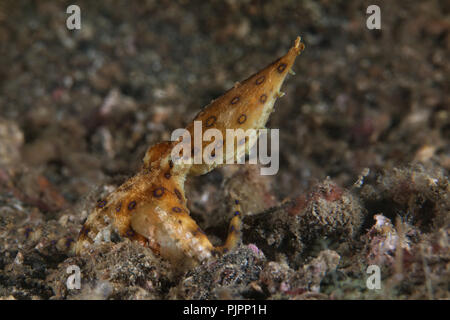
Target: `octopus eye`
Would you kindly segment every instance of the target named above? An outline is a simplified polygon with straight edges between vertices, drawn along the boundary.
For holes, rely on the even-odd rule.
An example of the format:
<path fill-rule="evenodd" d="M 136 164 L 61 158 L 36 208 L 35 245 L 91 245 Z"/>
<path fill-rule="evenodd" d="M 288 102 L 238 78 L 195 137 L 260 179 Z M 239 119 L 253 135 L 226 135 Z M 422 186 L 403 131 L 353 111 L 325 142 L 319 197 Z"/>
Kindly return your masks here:
<path fill-rule="evenodd" d="M 178 199 L 181 200 L 182 200 L 182 196 L 181 192 L 177 189 L 174 189 L 174 192 Z"/>

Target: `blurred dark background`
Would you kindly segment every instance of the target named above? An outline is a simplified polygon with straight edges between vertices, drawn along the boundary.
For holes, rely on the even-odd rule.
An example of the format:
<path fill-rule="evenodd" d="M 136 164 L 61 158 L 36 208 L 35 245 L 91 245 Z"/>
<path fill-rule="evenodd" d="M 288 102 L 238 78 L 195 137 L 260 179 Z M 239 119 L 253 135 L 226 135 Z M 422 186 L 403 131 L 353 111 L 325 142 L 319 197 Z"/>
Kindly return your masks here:
<path fill-rule="evenodd" d="M 67 200 L 74 202 L 108 178 L 120 177 L 115 183 L 132 174 L 139 168 L 143 154 L 149 145 L 168 138 L 173 129 L 185 126 L 202 107 L 240 80 L 244 79 L 286 52 L 298 34 L 304 38 L 306 49 L 294 66 L 297 75 L 289 77 L 283 89 L 287 95 L 278 101 L 268 127 L 280 129 L 280 173 L 270 178 L 279 199 L 295 195 L 306 189 L 311 182 L 330 176 L 341 185 L 349 186 L 356 180 L 362 169 L 367 167 L 375 171 L 419 161 L 446 171 L 450 168 L 449 143 L 450 130 L 448 100 L 449 36 L 448 1 L 217 1 L 2 1 L 0 5 L 0 112 L 1 166 L 6 170 L 18 172 L 24 166 L 37 171 L 55 185 Z M 81 30 L 66 29 L 66 7 L 76 3 L 81 9 Z M 366 9 L 372 3 L 381 7 L 381 30 L 368 30 Z M 207 179 L 221 179 L 220 172 Z"/>

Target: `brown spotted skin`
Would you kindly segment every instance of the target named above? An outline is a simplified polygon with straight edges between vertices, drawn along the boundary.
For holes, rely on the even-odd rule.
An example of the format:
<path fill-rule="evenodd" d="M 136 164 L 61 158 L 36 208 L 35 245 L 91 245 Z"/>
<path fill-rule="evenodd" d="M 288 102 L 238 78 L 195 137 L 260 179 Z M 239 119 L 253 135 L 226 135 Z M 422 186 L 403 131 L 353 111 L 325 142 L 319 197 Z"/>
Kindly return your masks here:
<path fill-rule="evenodd" d="M 226 136 L 225 129 L 260 129 L 264 128 L 273 109 L 276 99 L 283 94 L 280 91 L 281 86 L 287 74 L 291 68 L 296 58 L 305 47 L 298 37 L 294 45 L 286 55 L 278 59 L 257 73 L 242 82 L 237 84 L 223 95 L 212 102 L 201 111 L 194 120 L 201 120 L 203 132 L 208 129 L 214 128 L 221 131 L 224 138 Z M 189 173 L 193 175 L 200 175 L 212 171 L 216 166 L 207 164 L 194 164 Z M 194 124 L 190 123 L 187 127 L 193 137 Z M 203 144 L 203 148 L 212 142 L 206 141 Z M 224 159 L 233 155 L 224 154 Z M 226 149 L 226 142 L 224 145 L 224 152 Z"/>
<path fill-rule="evenodd" d="M 171 151 L 180 141 L 163 142 L 153 146 L 147 151 L 141 171 L 127 181 L 104 199 L 101 199 L 82 227 L 76 246 L 77 255 L 88 251 L 92 244 L 108 241 L 112 233 L 118 233 L 121 237 L 136 241 L 148 247 L 176 264 L 190 266 L 202 261 L 217 253 L 223 253 L 235 247 L 240 240 L 241 220 L 240 206 L 237 200 L 234 206 L 235 214 L 230 224 L 228 236 L 224 245 L 220 247 L 214 247 L 203 232 L 189 215 L 189 210 L 186 205 L 184 183 L 187 176 L 204 174 L 214 169 L 218 164 L 190 164 L 171 161 Z M 200 112 L 194 120 L 201 121 L 203 131 L 212 128 L 220 130 L 225 138 L 225 129 L 259 129 L 264 128 L 277 98 L 281 96 L 280 88 L 295 59 L 305 47 L 298 37 L 294 45 L 287 54 L 244 81 L 237 84 L 223 95 L 212 102 Z M 186 127 L 193 137 L 193 122 Z M 233 154 L 223 154 L 224 159 L 236 156 L 234 150 Z M 203 142 L 204 147 L 212 142 Z"/>

